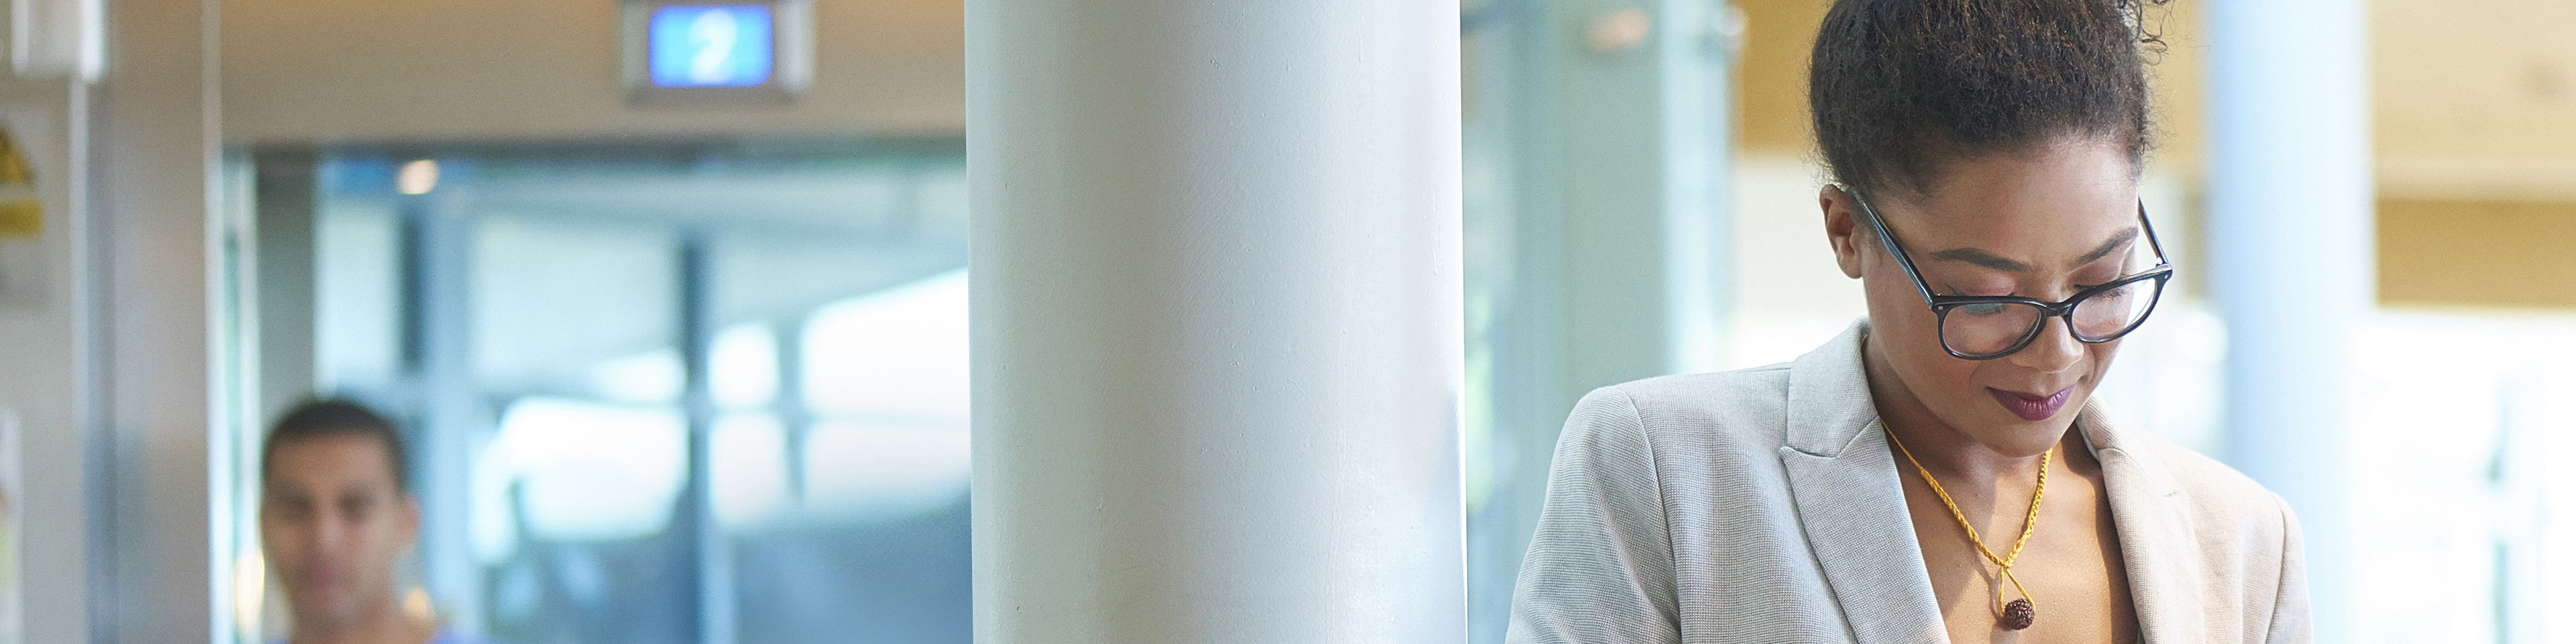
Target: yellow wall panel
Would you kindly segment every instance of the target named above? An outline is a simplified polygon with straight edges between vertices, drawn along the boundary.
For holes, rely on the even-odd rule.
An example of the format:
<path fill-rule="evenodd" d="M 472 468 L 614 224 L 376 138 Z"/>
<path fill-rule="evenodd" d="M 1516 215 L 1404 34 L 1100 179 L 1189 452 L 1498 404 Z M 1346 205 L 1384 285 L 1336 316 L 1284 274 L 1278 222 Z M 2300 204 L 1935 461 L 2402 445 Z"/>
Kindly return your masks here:
<path fill-rule="evenodd" d="M 814 0 L 815 74 L 811 90 L 785 106 L 630 105 L 621 75 L 620 3 L 615 0 L 437 0 L 431 1 L 225 0 L 221 17 L 224 136 L 232 142 L 269 143 L 412 140 L 589 139 L 630 135 L 672 137 L 821 133 L 891 136 L 960 136 L 964 127 L 964 4 L 956 0 Z"/>
<path fill-rule="evenodd" d="M 1809 156 L 1812 145 L 1805 90 L 1808 58 L 1817 29 L 1831 2 L 1827 0 L 1735 0 L 1747 19 L 1738 79 L 1739 146 L 1750 153 L 1786 156 Z"/>
<path fill-rule="evenodd" d="M 2430 201 L 2576 201 L 2576 39 L 2567 35 L 2576 22 L 2576 3 L 2565 0 L 2374 0 L 2372 40 L 2375 133 L 2381 194 L 2386 197 Z"/>
<path fill-rule="evenodd" d="M 2378 240 L 2380 301 L 2385 305 L 2412 304 L 2576 308 L 2576 203 L 2418 200 L 2384 199 L 2379 202 Z"/>

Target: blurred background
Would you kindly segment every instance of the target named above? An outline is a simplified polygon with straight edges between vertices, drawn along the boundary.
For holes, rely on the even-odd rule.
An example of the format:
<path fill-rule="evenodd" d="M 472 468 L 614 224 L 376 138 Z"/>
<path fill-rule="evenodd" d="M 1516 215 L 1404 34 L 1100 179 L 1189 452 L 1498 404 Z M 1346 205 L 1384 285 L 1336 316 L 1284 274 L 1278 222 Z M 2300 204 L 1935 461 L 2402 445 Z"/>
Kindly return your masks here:
<path fill-rule="evenodd" d="M 702 37 L 668 70 L 650 54 L 656 9 L 690 2 L 489 0 L 394 3 L 228 0 L 203 15 L 103 20 L 141 10 L 95 0 L 17 0 L 0 116 L 51 203 L 72 204 L 145 169 L 87 157 L 85 123 L 165 101 L 169 113 L 119 136 L 213 137 L 225 153 L 206 162 L 221 209 L 208 229 L 212 429 L 194 442 L 81 436 L 72 382 L 103 369 L 75 358 L 94 272 L 82 235 L 142 241 L 124 263 L 156 271 L 151 232 L 58 225 L 0 235 L 0 401 L 25 425 L 27 642 L 84 628 L 80 615 L 151 602 L 81 600 L 79 590 L 154 580 L 160 557 L 118 552 L 203 548 L 218 578 L 217 641 L 266 642 L 283 636 L 283 613 L 255 539 L 259 436 L 282 409 L 312 395 L 349 396 L 393 412 L 408 428 L 426 530 L 405 576 L 419 607 L 498 642 L 969 642 L 964 11 L 958 0 L 778 0 L 721 28 L 729 54 Z M 2146 203 L 2181 275 L 2150 323 L 2128 340 L 2101 396 L 2122 421 L 2269 476 L 2315 477 L 2299 511 L 2334 520 L 2310 536 L 2337 549 L 2309 564 L 2334 582 L 2320 627 L 2351 642 L 2576 642 L 2576 474 L 2561 465 L 2576 455 L 2576 39 L 2576 5 L 2559 0 L 2371 0 L 2356 5 L 2369 26 L 2365 56 L 2334 62 L 2365 70 L 2372 199 L 2370 272 L 2296 276 L 2212 270 L 2212 112 L 2211 2 L 2179 0 L 2146 13 L 2166 44 L 2152 65 L 2161 138 L 2145 172 Z M 1536 513 L 1559 423 L 1590 388 L 1651 376 L 1793 360 L 1861 315 L 1859 288 L 1835 269 L 1821 234 L 1804 93 L 1806 52 L 1828 2 L 1816 0 L 1464 0 L 1468 371 L 1465 413 L 1471 641 L 1500 643 L 1512 582 Z M 2348 408 L 2310 469 L 2279 470 L 2231 413 L 2230 358 L 2230 281 L 2351 281 L 2377 304 L 2350 317 Z M 181 510 L 107 501 L 192 467 L 214 482 L 201 531 L 123 527 Z M 201 63 L 218 81 L 183 93 L 101 95 L 82 88 L 127 72 L 176 78 Z M 101 167 L 94 186 L 46 185 L 70 167 Z"/>

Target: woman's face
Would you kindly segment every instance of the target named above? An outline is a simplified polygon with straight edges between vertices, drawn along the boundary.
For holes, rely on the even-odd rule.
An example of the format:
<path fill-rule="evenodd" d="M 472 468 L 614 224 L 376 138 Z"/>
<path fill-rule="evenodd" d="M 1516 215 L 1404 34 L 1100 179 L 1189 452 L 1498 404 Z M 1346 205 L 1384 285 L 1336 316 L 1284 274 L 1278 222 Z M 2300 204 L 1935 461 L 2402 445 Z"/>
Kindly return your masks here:
<path fill-rule="evenodd" d="M 2144 269 L 2151 264 L 2137 214 L 2137 192 L 2129 157 L 2113 144 L 2071 137 L 2023 151 L 1949 163 L 1930 195 L 1885 190 L 1863 195 L 1906 251 L 1934 293 L 1942 295 L 2014 295 L 2056 302 L 2072 297 L 2078 290 Z M 1872 386 L 1883 413 L 1910 417 L 1926 413 L 1975 442 L 2005 454 L 2037 454 L 2060 439 L 2111 363 L 2119 342 L 2084 344 L 2067 332 L 2063 318 L 2049 318 L 2037 339 L 2016 353 L 1988 361 L 1952 357 L 1940 344 L 1938 321 L 1906 273 L 1871 232 L 1852 197 L 1829 185 L 1821 194 L 1830 238 L 1844 272 L 1863 281 L 1871 327 Z M 1890 372 L 1896 382 L 1879 382 Z"/>

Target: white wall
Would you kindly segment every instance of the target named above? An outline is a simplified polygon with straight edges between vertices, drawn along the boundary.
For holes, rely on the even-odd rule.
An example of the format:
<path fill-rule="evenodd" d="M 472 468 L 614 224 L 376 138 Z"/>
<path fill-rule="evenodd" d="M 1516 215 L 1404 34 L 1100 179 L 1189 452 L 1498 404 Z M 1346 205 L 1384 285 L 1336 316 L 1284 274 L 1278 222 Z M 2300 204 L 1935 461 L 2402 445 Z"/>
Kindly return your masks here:
<path fill-rule="evenodd" d="M 21 429 L 20 462 L 0 465 L 21 467 L 22 494 L 9 509 L 21 513 L 22 604 L 26 642 L 68 642 L 85 640 L 86 508 L 83 499 L 83 443 L 76 401 L 72 236 L 80 222 L 68 204 L 71 173 L 71 95 L 68 82 L 0 79 L 0 121 L 32 167 L 47 217 L 42 235 L 35 239 L 0 238 L 0 271 L 23 272 L 8 279 L 33 289 L 0 294 L 0 413 L 15 413 Z"/>
<path fill-rule="evenodd" d="M 1809 161 L 1800 157 L 1773 155 L 1748 155 L 1737 158 L 1731 198 L 1733 262 L 1728 271 L 1735 298 L 1727 368 L 1743 368 L 1792 360 L 1830 340 L 1866 312 L 1860 283 L 1841 274 L 1825 235 L 1817 199 L 1822 173 Z"/>

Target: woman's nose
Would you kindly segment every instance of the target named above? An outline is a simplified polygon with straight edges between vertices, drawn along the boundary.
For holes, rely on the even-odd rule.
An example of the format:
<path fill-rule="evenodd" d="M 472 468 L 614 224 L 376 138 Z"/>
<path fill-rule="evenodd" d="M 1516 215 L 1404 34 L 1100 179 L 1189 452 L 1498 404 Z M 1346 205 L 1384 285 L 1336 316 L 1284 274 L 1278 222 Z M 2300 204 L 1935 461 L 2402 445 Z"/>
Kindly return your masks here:
<path fill-rule="evenodd" d="M 2046 373 L 2059 373 L 2072 368 L 2080 362 L 2085 353 L 2085 348 L 2082 342 L 2075 337 L 2064 316 L 2051 316 L 2045 320 L 2039 337 L 2034 339 L 2031 345 L 2009 357 L 2015 364 Z"/>

